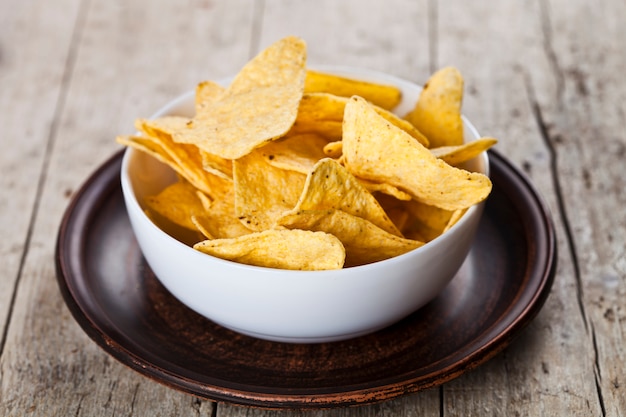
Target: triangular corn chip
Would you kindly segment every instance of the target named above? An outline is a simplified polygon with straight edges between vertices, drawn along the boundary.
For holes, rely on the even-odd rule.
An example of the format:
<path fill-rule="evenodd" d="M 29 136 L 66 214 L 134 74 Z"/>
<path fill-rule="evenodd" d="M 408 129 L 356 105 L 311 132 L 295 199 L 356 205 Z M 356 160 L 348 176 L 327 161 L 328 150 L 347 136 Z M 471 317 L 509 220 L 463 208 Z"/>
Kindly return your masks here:
<path fill-rule="evenodd" d="M 321 270 L 342 269 L 345 258 L 345 251 L 342 244 L 335 236 L 321 232 L 281 229 L 283 230 L 268 230 L 239 237 L 235 239 L 222 239 L 208 240 L 195 244 L 194 248 L 202 252 L 224 259 L 246 264 L 274 268 L 294 270 Z"/>
<path fill-rule="evenodd" d="M 423 203 L 449 210 L 465 208 L 483 201 L 491 192 L 491 182 L 487 176 L 455 168 L 436 158 L 431 152 L 408 135 L 385 120 L 362 98 L 354 97 L 346 107 L 344 121 L 343 156 L 346 167 L 357 176 L 374 181 L 393 185 L 410 194 L 415 199 Z"/>
<path fill-rule="evenodd" d="M 303 210 L 295 213 L 286 215 L 279 219 L 278 224 L 289 229 L 301 229 L 326 232 L 338 237 L 345 247 L 346 253 L 346 266 L 362 265 L 397 256 L 422 246 L 422 242 L 406 239 L 387 232 L 366 220 L 339 210 Z"/>
<path fill-rule="evenodd" d="M 487 150 L 497 143 L 496 138 L 490 138 L 484 137 L 456 146 L 446 146 L 430 149 L 433 155 L 449 164 L 450 165 L 457 166 L 477 156 L 482 152 Z"/>
<path fill-rule="evenodd" d="M 268 163 L 273 166 L 278 168 L 296 171 L 307 175 L 311 170 L 317 161 L 325 157 L 323 150 L 327 142 L 325 138 L 315 134 L 301 134 L 303 135 L 289 136 L 282 139 L 271 142 L 258 149 Z"/>
<path fill-rule="evenodd" d="M 303 192 L 293 210 L 287 214 L 292 214 L 300 211 L 321 210 L 340 210 L 352 215 L 357 216 L 369 221 L 387 232 L 401 237 L 400 232 L 391 221 L 372 194 L 349 172 L 335 161 L 329 158 L 325 158 L 317 162 L 307 177 Z"/>
<path fill-rule="evenodd" d="M 259 231 L 273 228 L 277 218 L 284 212 L 293 208 L 300 197 L 307 175 L 294 171 L 277 168 L 269 164 L 258 149 L 249 154 L 234 161 L 233 166 L 235 197 L 235 213 L 244 225 L 254 231 Z"/>
<path fill-rule="evenodd" d="M 433 74 L 424 86 L 414 109 L 404 117 L 430 140 L 430 147 L 436 147 L 454 145 L 460 145 L 464 142 L 463 123 L 461 113 L 464 83 L 460 73 L 455 67 L 446 67 Z"/>
<path fill-rule="evenodd" d="M 397 106 L 400 102 L 402 97 L 402 92 L 397 86 L 365 81 L 312 70 L 308 70 L 306 75 L 305 88 L 305 93 L 319 92 L 330 93 L 338 96 L 349 97 L 353 95 L 358 95 L 378 106 L 385 109 L 390 110 Z"/>
<path fill-rule="evenodd" d="M 305 73 L 306 49 L 304 42 L 298 38 L 288 37 L 273 44 L 250 61 L 235 78 L 226 91 L 215 100 L 205 100 L 200 115 L 192 120 L 186 127 L 177 131 L 173 136 L 175 142 L 193 144 L 208 153 L 227 159 L 236 159 L 242 157 L 261 145 L 284 135 L 291 127 L 296 119 L 299 103 L 303 93 Z"/>

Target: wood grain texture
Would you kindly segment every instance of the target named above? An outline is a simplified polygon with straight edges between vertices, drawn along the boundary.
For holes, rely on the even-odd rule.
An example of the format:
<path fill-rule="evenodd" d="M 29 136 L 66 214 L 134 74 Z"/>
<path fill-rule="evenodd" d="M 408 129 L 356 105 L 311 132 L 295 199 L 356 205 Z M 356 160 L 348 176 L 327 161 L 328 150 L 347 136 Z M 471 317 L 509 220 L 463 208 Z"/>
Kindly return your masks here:
<path fill-rule="evenodd" d="M 520 2 L 410 0 L 368 1 L 209 0 L 107 1 L 102 0 L 22 1 L 0 0 L 0 169 L 0 231 L 3 237 L 0 243 L 0 330 L 0 415 L 95 416 L 125 415 L 268 416 L 461 416 L 518 415 L 626 416 L 626 243 L 624 158 L 626 154 L 626 84 L 624 80 L 626 3 L 615 0 L 535 0 Z M 443 386 L 376 405 L 310 412 L 269 411 L 204 401 L 160 385 L 123 366 L 99 349 L 79 328 L 61 299 L 54 276 L 54 242 L 61 216 L 73 192 L 96 167 L 118 149 L 112 138 L 118 133 L 132 133 L 134 118 L 148 115 L 170 99 L 192 88 L 198 81 L 230 75 L 264 46 L 287 34 L 301 35 L 308 43 L 310 63 L 358 66 L 380 70 L 423 84 L 432 70 L 445 65 L 458 65 L 466 79 L 465 112 L 483 134 L 500 138 L 497 148 L 530 176 L 553 212 L 558 234 L 559 265 L 552 293 L 538 317 L 509 348 L 479 368 Z"/>
<path fill-rule="evenodd" d="M 74 0 L 62 1 L 55 5 L 34 0 L 0 5 L 0 125 L 2 129 L 0 136 L 0 173 L 0 211 L 2 218 L 0 225 L 0 255 L 3 261 L 0 276 L 0 335 L 4 335 L 12 306 L 16 285 L 23 267 L 24 255 L 30 245 L 32 214 L 37 204 L 42 170 L 47 162 L 50 139 L 56 129 L 59 105 L 65 92 L 66 66 L 79 2 Z M 0 347 L 4 342 L 4 336 L 0 336 Z"/>
<path fill-rule="evenodd" d="M 54 122 L 58 124 L 48 151 L 49 165 L 41 175 L 45 177 L 45 186 L 38 197 L 40 207 L 33 225 L 32 240 L 22 272 L 1 361 L 0 415 L 91 415 L 211 415 L 213 405 L 173 390 L 142 377 L 111 359 L 88 339 L 76 325 L 63 303 L 57 288 L 53 263 L 54 239 L 60 219 L 72 193 L 97 166 L 119 148 L 114 139 L 117 134 L 134 131 L 133 120 L 140 115 L 148 116 L 163 104 L 180 94 L 194 88 L 199 79 L 227 76 L 248 60 L 253 14 L 252 1 L 243 1 L 225 3 L 162 1 L 154 4 L 136 2 L 82 1 L 73 21 L 64 21 L 65 14 L 46 13 L 41 17 L 55 20 L 60 27 L 75 28 L 73 38 L 65 40 L 62 52 L 72 51 L 64 69 L 70 79 L 62 85 L 64 100 Z M 23 171 L 24 176 L 35 177 L 40 173 Z M 25 21 L 33 31 L 39 23 Z M 37 38 L 29 47 L 38 52 Z M 48 3 L 31 5 L 29 12 Z M 20 120 L 26 124 L 31 115 L 23 115 Z M 51 28 L 43 37 L 54 35 Z M 43 61 L 37 68 L 44 69 L 46 65 Z M 10 221 L 3 216 L 3 226 Z"/>
<path fill-rule="evenodd" d="M 618 266 L 624 259 L 623 240 L 623 223 L 603 226 L 598 221 L 615 222 L 615 218 L 585 212 L 617 210 L 624 183 L 610 172 L 624 163 L 616 161 L 624 149 L 624 135 L 615 135 L 623 118 L 623 110 L 606 108 L 607 103 L 618 103 L 598 94 L 597 85 L 611 78 L 610 74 L 600 75 L 598 61 L 617 58 L 610 51 L 623 43 L 623 35 L 616 33 L 614 19 L 623 19 L 623 5 L 618 5 L 610 18 L 605 8 L 598 9 L 588 2 L 552 2 L 490 4 L 489 11 L 476 7 L 459 14 L 460 4 L 440 4 L 439 18 L 442 26 L 449 20 L 463 34 L 462 39 L 453 37 L 454 31 L 442 28 L 439 51 L 452 60 L 460 50 L 486 44 L 490 64 L 470 67 L 464 70 L 469 83 L 475 82 L 476 95 L 470 94 L 465 107 L 470 117 L 498 130 L 499 148 L 525 169 L 547 199 L 558 222 L 560 255 L 560 272 L 547 305 L 525 337 L 486 367 L 485 372 L 466 376 L 445 387 L 444 400 L 452 415 L 513 415 L 521 409 L 529 415 L 623 415 L 625 405 L 620 397 L 620 375 L 624 375 L 623 349 L 615 344 L 623 342 L 623 324 L 611 314 L 625 307 L 614 289 L 623 288 L 624 276 Z M 603 192 L 601 185 L 590 179 L 596 171 L 602 184 L 614 192 Z M 480 19 L 483 31 L 472 31 L 472 26 Z M 590 262 L 600 254 L 607 262 Z M 620 94 L 620 87 L 607 94 Z M 592 241 L 587 240 L 589 235 L 598 236 Z M 605 146 L 613 151 L 603 153 Z M 493 366 L 500 370 L 486 371 Z M 481 54 L 478 49 L 469 54 Z"/>

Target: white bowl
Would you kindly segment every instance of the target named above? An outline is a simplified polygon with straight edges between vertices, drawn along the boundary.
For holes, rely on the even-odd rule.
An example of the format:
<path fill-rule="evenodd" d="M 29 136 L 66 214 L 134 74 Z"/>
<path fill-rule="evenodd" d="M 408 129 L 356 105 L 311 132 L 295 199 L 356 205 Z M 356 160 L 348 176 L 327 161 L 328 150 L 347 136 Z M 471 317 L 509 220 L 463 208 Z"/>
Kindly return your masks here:
<path fill-rule="evenodd" d="M 469 252 L 485 203 L 471 207 L 458 223 L 441 236 L 417 249 L 397 257 L 362 266 L 328 271 L 293 271 L 251 266 L 220 259 L 199 252 L 162 231 L 146 216 L 142 207 L 144 196 L 156 193 L 176 179 L 172 169 L 141 152 L 130 148 L 125 151 L 121 173 L 121 183 L 129 217 L 143 255 L 159 280 L 182 303 L 209 319 L 229 329 L 258 338 L 282 342 L 309 343 L 336 341 L 364 335 L 388 326 L 414 312 L 437 296 L 455 275 Z M 403 90 L 403 101 L 397 109 L 398 114 L 404 114 L 411 109 L 419 94 L 420 86 L 382 73 L 334 67 L 322 69 L 333 73 L 394 84 Z M 194 92 L 190 91 L 164 107 L 152 117 L 174 114 L 191 116 L 194 110 Z M 466 166 L 470 170 L 488 174 L 488 156 L 485 152 Z M 477 130 L 465 119 L 466 141 L 478 138 Z"/>

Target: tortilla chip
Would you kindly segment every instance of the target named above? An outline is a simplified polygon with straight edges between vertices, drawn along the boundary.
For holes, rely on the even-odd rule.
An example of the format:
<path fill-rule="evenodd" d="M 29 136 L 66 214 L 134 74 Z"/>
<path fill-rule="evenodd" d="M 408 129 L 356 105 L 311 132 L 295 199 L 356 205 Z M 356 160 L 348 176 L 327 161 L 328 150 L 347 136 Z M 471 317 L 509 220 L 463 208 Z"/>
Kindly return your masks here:
<path fill-rule="evenodd" d="M 250 61 L 235 78 L 224 94 L 214 101 L 205 101 L 201 117 L 196 117 L 184 128 L 174 133 L 173 138 L 176 142 L 194 144 L 207 153 L 227 159 L 236 159 L 242 157 L 261 145 L 284 135 L 292 126 L 297 116 L 299 103 L 303 93 L 305 73 L 306 49 L 303 41 L 295 37 L 287 37 L 273 44 Z"/>
<path fill-rule="evenodd" d="M 236 239 L 224 239 L 208 240 L 195 244 L 193 249 L 224 259 L 250 265 L 291 270 L 323 270 L 342 269 L 345 258 L 345 251 L 342 244 L 335 236 L 321 232 L 281 229 L 283 230 L 268 230 L 243 236 Z"/>
<path fill-rule="evenodd" d="M 453 67 L 445 67 L 432 75 L 424 87 L 413 110 L 404 117 L 430 140 L 430 147 L 451 146 L 461 145 L 464 141 L 463 124 L 461 113 L 464 83 L 463 78 L 459 71 Z"/>
<path fill-rule="evenodd" d="M 367 220 L 352 215 L 340 210 L 304 210 L 283 216 L 279 219 L 278 224 L 289 229 L 300 229 L 326 232 L 335 236 L 343 243 L 346 253 L 346 261 L 345 266 L 353 266 L 362 265 L 386 259 L 406 253 L 423 245 L 422 242 L 406 239 L 387 232 Z"/>
<path fill-rule="evenodd" d="M 200 151 L 201 161 L 203 169 L 208 172 L 212 174 L 220 177 L 228 181 L 233 181 L 232 160 L 227 159 L 208 153 L 209 152 Z"/>
<path fill-rule="evenodd" d="M 450 165 L 457 166 L 464 162 L 468 161 L 479 155 L 482 152 L 487 150 L 497 143 L 497 139 L 493 138 L 484 137 L 456 146 L 446 146 L 430 149 L 431 153 L 438 158 L 444 161 Z"/>
<path fill-rule="evenodd" d="M 349 100 L 348 98 L 327 93 L 308 93 L 303 95 L 298 112 L 297 118 L 290 132 L 291 135 L 302 133 L 316 133 L 326 138 L 329 142 L 341 140 L 342 136 L 342 123 L 344 116 L 345 107 Z M 383 108 L 373 105 L 372 107 L 383 117 L 391 123 L 405 131 L 425 146 L 429 145 L 429 140 L 410 123 L 391 112 Z"/>
<path fill-rule="evenodd" d="M 414 201 L 404 202 L 404 209 L 411 215 L 403 230 L 407 237 L 418 239 L 428 242 L 443 234 L 450 222 L 455 211 L 446 210 L 441 208 Z M 461 209 L 457 211 L 463 212 Z"/>
<path fill-rule="evenodd" d="M 245 226 L 236 215 L 234 194 L 234 190 L 231 186 L 230 192 L 226 193 L 223 197 L 217 200 L 212 200 L 210 209 L 201 214 L 195 214 L 191 220 L 194 225 L 206 238 L 213 239 L 235 238 L 252 233 L 254 231 Z"/>
<path fill-rule="evenodd" d="M 402 96 L 401 90 L 396 86 L 366 81 L 310 70 L 308 70 L 306 75 L 305 86 L 305 93 L 318 92 L 330 93 L 338 96 L 349 97 L 353 95 L 359 95 L 374 104 L 384 109 L 391 110 L 400 103 Z"/>
<path fill-rule="evenodd" d="M 166 218 L 173 223 L 191 230 L 197 230 L 191 220 L 191 216 L 201 214 L 205 212 L 206 208 L 205 204 L 198 195 L 197 188 L 185 181 L 179 181 L 167 187 L 158 194 L 154 196 L 150 196 L 145 199 L 146 206 L 151 210 Z"/>
<path fill-rule="evenodd" d="M 257 150 L 245 156 L 234 161 L 235 213 L 244 225 L 254 231 L 260 231 L 273 228 L 277 218 L 284 212 L 293 208 L 297 202 L 304 186 L 306 175 L 295 171 L 277 168 L 269 164 L 261 152 Z"/>
<path fill-rule="evenodd" d="M 271 142 L 260 148 L 258 150 L 269 164 L 275 167 L 283 169 L 296 171 L 307 175 L 311 170 L 317 161 L 325 157 L 323 150 L 327 142 L 325 138 L 315 134 L 300 134 L 302 135 L 288 136 L 279 140 Z"/>
<path fill-rule="evenodd" d="M 323 152 L 325 156 L 333 158 L 338 158 L 342 155 L 342 151 L 343 145 L 342 141 L 335 141 L 326 144 L 323 149 Z"/>
<path fill-rule="evenodd" d="M 213 81 L 203 81 L 196 86 L 195 97 L 195 104 L 196 118 L 202 118 L 207 117 L 210 105 L 220 100 L 226 92 L 226 88 L 225 88 Z"/>
<path fill-rule="evenodd" d="M 351 174 L 342 166 L 332 159 L 324 158 L 317 162 L 307 177 L 302 194 L 293 210 L 284 215 L 288 215 L 302 211 L 319 210 L 339 210 L 369 221 L 387 232 L 398 236 L 402 236 L 400 232 L 391 221 L 372 194 Z"/>
<path fill-rule="evenodd" d="M 397 128 L 378 115 L 366 101 L 354 96 L 346 107 L 344 121 L 343 156 L 345 165 L 354 175 L 377 182 L 391 184 L 410 194 L 417 201 L 449 210 L 469 207 L 484 200 L 491 190 L 491 182 L 487 176 L 455 168 L 438 159 L 427 149 L 403 131 Z"/>

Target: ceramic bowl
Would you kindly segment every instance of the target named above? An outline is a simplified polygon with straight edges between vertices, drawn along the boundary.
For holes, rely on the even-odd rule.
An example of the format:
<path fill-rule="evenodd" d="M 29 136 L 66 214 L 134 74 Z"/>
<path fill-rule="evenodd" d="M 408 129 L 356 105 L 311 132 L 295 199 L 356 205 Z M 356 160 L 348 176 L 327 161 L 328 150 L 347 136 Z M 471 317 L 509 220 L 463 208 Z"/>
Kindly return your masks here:
<path fill-rule="evenodd" d="M 147 217 L 142 206 L 144 197 L 156 193 L 177 178 L 171 169 L 147 155 L 130 148 L 125 151 L 121 173 L 121 184 L 130 221 L 143 255 L 158 279 L 181 302 L 201 315 L 227 328 L 250 336 L 279 342 L 308 343 L 327 342 L 347 339 L 374 332 L 396 322 L 419 309 L 437 296 L 453 278 L 468 255 L 483 209 L 483 203 L 470 208 L 458 223 L 447 232 L 421 247 L 400 256 L 366 265 L 328 271 L 294 271 L 251 266 L 220 259 L 199 252 L 164 232 Z M 413 107 L 421 88 L 410 82 L 383 74 L 346 68 L 322 68 L 338 74 L 395 84 L 403 90 L 403 101 L 395 111 L 403 115 Z M 190 91 L 163 107 L 153 117 L 174 114 L 191 116 L 194 110 L 194 92 Z M 467 164 L 467 169 L 488 174 L 488 155 L 484 153 Z M 465 119 L 466 141 L 478 138 L 477 130 Z"/>

